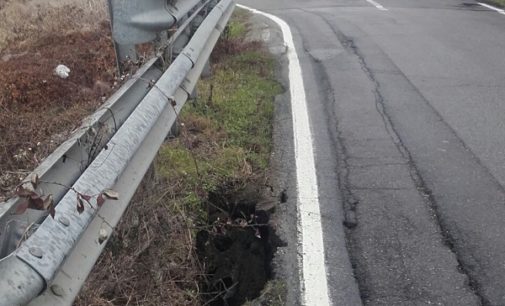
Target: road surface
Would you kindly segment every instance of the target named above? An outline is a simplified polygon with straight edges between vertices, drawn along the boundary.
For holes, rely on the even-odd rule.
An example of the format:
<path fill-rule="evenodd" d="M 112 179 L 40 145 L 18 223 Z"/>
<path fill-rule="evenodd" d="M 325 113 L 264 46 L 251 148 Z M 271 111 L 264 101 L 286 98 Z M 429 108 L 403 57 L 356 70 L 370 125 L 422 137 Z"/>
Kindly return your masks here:
<path fill-rule="evenodd" d="M 452 0 L 334 0 L 242 0 L 238 2 L 283 18 L 291 29 L 302 72 L 313 143 L 319 194 L 326 279 L 320 288 L 328 288 L 328 302 L 336 305 L 505 305 L 505 15 L 472 1 Z M 291 281 L 301 279 L 301 284 L 291 286 L 288 305 L 302 304 L 304 299 L 292 291 L 316 290 L 305 287 L 303 273 L 290 271 L 287 276 Z"/>

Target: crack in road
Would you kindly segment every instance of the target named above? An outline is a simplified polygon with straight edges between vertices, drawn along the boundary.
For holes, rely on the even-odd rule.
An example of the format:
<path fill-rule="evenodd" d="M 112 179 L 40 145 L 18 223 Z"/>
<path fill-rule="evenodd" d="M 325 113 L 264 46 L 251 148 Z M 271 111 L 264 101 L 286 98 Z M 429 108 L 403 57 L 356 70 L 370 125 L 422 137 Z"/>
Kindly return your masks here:
<path fill-rule="evenodd" d="M 337 37 L 344 47 L 350 50 L 358 59 L 362 69 L 374 86 L 374 92 L 377 112 L 379 113 L 384 123 L 387 132 L 400 153 L 404 158 L 408 160 L 410 175 L 418 190 L 424 197 L 431 208 L 435 213 L 437 224 L 442 235 L 445 244 L 455 255 L 458 262 L 458 268 L 462 273 L 466 275 L 469 281 L 469 287 L 472 291 L 479 299 L 482 305 L 488 305 L 489 303 L 480 293 L 480 289 L 475 279 L 470 275 L 460 259 L 460 256 L 454 248 L 453 238 L 446 229 L 442 219 L 437 211 L 437 205 L 430 191 L 426 186 L 412 158 L 410 153 L 398 135 L 385 109 L 384 98 L 381 93 L 380 83 L 376 79 L 373 72 L 368 66 L 364 57 L 356 46 L 353 40 L 347 37 L 342 32 L 337 32 Z M 333 29 L 329 23 L 327 24 Z"/>
<path fill-rule="evenodd" d="M 443 244 L 453 253 L 458 264 L 457 268 L 459 272 L 465 275 L 468 281 L 468 287 L 479 300 L 481 305 L 489 305 L 490 303 L 482 294 L 479 284 L 462 262 L 461 257 L 454 246 L 454 239 L 448 231 L 443 219 L 437 210 L 437 204 L 429 189 L 426 185 L 417 168 L 409 151 L 400 138 L 386 111 L 385 100 L 381 92 L 381 85 L 353 40 L 337 29 L 322 15 L 305 9 L 300 10 L 317 16 L 325 22 L 345 49 L 356 57 L 363 72 L 372 84 L 376 110 L 382 119 L 386 131 L 401 155 L 407 162 L 410 176 L 418 191 L 435 216 L 436 225 L 441 236 Z M 336 127 L 336 133 L 331 131 L 336 140 L 335 148 L 338 153 L 337 170 L 339 180 L 338 187 L 342 195 L 345 215 L 345 221 L 347 241 L 351 262 L 362 298 L 366 296 L 368 290 L 364 281 L 357 276 L 356 268 L 357 262 L 352 249 L 352 231 L 357 225 L 356 209 L 359 204 L 359 200 L 352 192 L 357 188 L 352 187 L 349 179 L 350 173 L 349 154 L 345 145 L 345 140 L 339 128 L 338 119 L 333 108 L 328 120 L 333 122 L 331 126 Z M 329 80 L 328 74 L 321 60 L 313 56 L 308 48 L 304 45 L 305 52 L 310 56 L 315 67 L 320 73 L 320 80 L 329 100 L 335 103 L 334 92 Z M 405 284 L 406 296 L 413 296 L 408 293 L 410 287 L 408 275 L 403 274 L 402 278 L 406 280 Z M 403 272 L 407 271 L 406 264 L 402 259 Z M 402 251 L 400 246 L 397 250 Z M 397 240 L 398 245 L 402 244 Z M 398 257 L 403 259 L 403 255 Z"/>

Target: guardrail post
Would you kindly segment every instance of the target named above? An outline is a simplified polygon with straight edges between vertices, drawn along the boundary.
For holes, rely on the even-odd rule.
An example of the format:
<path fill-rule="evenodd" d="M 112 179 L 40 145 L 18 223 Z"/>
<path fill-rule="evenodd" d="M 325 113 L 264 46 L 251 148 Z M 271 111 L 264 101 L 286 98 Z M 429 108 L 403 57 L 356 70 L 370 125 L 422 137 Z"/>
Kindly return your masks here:
<path fill-rule="evenodd" d="M 123 63 L 129 60 L 134 61 L 138 60 L 136 49 L 134 44 L 118 44 L 113 38 L 113 45 L 115 50 L 116 56 L 116 64 L 119 78 L 123 72 Z M 107 0 L 108 5 L 109 13 L 110 18 L 111 32 L 113 32 L 113 16 L 114 18 L 113 9 L 113 0 Z"/>
<path fill-rule="evenodd" d="M 122 66 L 124 64 L 121 64 L 127 61 L 131 61 L 135 62 L 138 61 L 138 56 L 135 45 L 131 44 L 127 45 L 123 45 L 115 43 L 114 44 L 114 45 L 116 52 L 118 64 Z M 122 72 L 123 71 L 123 67 L 121 67 L 120 71 Z"/>
<path fill-rule="evenodd" d="M 112 34 L 116 55 L 119 75 L 123 74 L 123 63 L 130 60 L 134 62 L 138 60 L 135 45 L 152 41 L 159 37 L 163 42 L 163 37 L 162 32 L 168 30 L 177 20 L 169 11 L 166 1 L 162 0 L 108 0 Z"/>
<path fill-rule="evenodd" d="M 114 40 L 117 58 L 118 70 L 122 74 L 122 61 L 129 60 L 135 61 L 137 55 L 135 49 L 135 45 L 143 43 L 155 41 L 157 38 L 163 40 L 165 36 L 160 33 L 168 30 L 176 24 L 182 22 L 187 16 L 197 5 L 201 3 L 201 0 L 181 0 L 177 1 L 173 0 L 169 1 L 165 0 L 108 0 L 113 40 Z M 189 37 L 185 40 L 181 38 L 181 41 L 187 43 Z"/>

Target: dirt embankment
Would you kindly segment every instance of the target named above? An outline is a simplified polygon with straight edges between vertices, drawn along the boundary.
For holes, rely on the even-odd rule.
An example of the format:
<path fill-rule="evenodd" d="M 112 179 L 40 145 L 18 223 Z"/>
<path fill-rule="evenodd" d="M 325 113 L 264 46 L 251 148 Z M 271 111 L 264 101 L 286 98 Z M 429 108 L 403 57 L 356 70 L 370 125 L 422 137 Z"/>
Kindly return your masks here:
<path fill-rule="evenodd" d="M 0 0 L 0 202 L 10 195 L 13 187 L 32 170 L 53 150 L 68 137 L 71 131 L 80 125 L 82 119 L 94 111 L 112 91 L 115 83 L 115 61 L 109 26 L 106 20 L 105 3 L 90 0 L 84 1 L 10 1 Z M 67 66 L 70 70 L 69 78 L 63 79 L 53 72 L 59 64 Z"/>

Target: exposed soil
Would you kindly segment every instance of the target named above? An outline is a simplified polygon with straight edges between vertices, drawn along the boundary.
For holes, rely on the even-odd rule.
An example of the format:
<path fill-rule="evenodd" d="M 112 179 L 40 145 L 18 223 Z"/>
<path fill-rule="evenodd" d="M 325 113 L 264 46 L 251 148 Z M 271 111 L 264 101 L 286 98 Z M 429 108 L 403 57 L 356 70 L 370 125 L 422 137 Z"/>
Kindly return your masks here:
<path fill-rule="evenodd" d="M 19 46 L 13 45 L 0 53 L 0 199 L 7 197 L 15 184 L 30 171 L 58 145 L 67 137 L 72 130 L 80 125 L 82 119 L 94 111 L 113 90 L 115 79 L 115 55 L 111 41 L 109 25 L 105 22 L 95 31 L 48 35 L 41 37 L 28 45 Z M 60 63 L 70 68 L 69 78 L 63 79 L 54 74 L 54 70 Z"/>
<path fill-rule="evenodd" d="M 269 211 L 257 209 L 257 205 L 261 200 L 261 195 L 256 186 L 238 189 L 232 184 L 210 194 L 207 202 L 209 227 L 197 233 L 197 252 L 201 261 L 206 268 L 206 277 L 202 280 L 204 291 L 202 295 L 207 305 L 219 306 L 223 305 L 236 306 L 241 305 L 245 302 L 257 298 L 270 278 L 272 273 L 270 264 L 278 241 L 269 225 Z"/>

